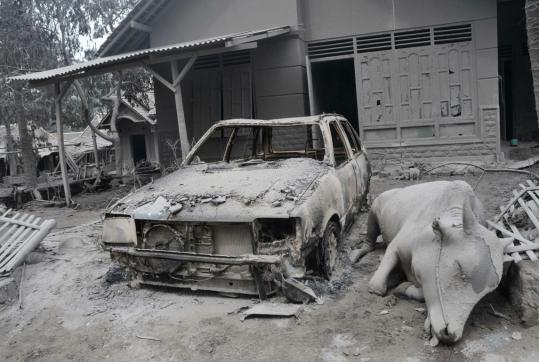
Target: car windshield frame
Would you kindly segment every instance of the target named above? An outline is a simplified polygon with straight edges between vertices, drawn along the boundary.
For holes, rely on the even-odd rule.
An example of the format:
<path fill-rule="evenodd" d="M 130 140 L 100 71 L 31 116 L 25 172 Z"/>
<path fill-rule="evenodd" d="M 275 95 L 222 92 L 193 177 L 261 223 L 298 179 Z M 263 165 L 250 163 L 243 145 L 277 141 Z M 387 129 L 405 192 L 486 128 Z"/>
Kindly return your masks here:
<path fill-rule="evenodd" d="M 231 164 L 235 162 L 246 163 L 254 160 L 267 161 L 290 158 L 307 158 L 314 159 L 320 162 L 328 162 L 330 154 L 327 137 L 323 129 L 323 125 L 317 122 L 287 123 L 271 123 L 237 123 L 217 124 L 211 127 L 195 145 L 187 155 L 181 166 L 185 166 L 198 164 L 197 159 L 197 155 L 207 142 L 221 132 L 222 135 L 226 134 L 226 145 L 224 150 L 216 150 L 216 153 L 222 153 L 222 157 L 213 161 L 203 161 L 199 163 L 207 164 L 224 163 Z M 292 128 L 293 127 L 311 127 L 318 127 L 318 132 L 313 128 L 311 135 L 317 134 L 318 138 L 307 139 L 305 145 L 307 146 L 307 142 L 311 142 L 312 149 L 307 147 L 304 150 L 281 150 L 273 148 L 273 129 Z M 254 131 L 252 140 L 253 144 L 251 150 L 254 153 L 244 159 L 231 159 L 231 151 L 238 134 L 241 129 L 250 129 Z M 257 150 L 258 146 L 262 146 L 264 157 L 258 157 Z M 322 148 L 314 148 L 315 139 L 319 139 L 318 145 Z M 271 132 L 266 132 L 265 129 L 271 129 Z M 261 141 L 261 145 L 257 144 Z"/>

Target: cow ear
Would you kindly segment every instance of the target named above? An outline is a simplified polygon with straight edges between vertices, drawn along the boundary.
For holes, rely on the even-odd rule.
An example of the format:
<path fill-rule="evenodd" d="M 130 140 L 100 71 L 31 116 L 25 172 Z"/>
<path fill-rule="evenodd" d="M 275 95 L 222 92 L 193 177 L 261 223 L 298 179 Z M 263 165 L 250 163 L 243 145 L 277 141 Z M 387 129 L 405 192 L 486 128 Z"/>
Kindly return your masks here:
<path fill-rule="evenodd" d="M 465 199 L 463 206 L 462 216 L 463 218 L 462 222 L 463 226 L 463 229 L 466 234 L 472 234 L 477 224 L 477 221 L 471 207 L 471 203 L 469 199 Z"/>

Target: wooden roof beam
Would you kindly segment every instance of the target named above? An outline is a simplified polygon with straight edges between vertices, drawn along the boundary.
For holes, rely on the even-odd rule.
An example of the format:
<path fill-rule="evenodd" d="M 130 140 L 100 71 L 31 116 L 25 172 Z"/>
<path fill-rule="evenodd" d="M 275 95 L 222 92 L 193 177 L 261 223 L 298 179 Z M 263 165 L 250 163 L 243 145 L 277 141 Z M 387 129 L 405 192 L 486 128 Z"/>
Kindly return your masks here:
<path fill-rule="evenodd" d="M 133 19 L 130 23 L 130 28 L 138 30 L 143 32 L 150 33 L 152 32 L 152 28 L 151 27 L 147 25 L 134 20 Z"/>

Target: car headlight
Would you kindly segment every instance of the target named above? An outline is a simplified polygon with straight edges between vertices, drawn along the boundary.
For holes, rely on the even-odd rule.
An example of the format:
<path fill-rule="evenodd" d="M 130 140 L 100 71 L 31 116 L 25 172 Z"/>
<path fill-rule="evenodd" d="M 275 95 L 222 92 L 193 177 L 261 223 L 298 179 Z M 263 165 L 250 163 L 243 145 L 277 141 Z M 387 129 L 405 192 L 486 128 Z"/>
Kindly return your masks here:
<path fill-rule="evenodd" d="M 128 216 L 114 216 L 110 215 L 105 218 L 103 226 L 102 240 L 106 247 L 119 246 L 135 246 L 137 243 L 137 238 L 135 220 Z"/>
<path fill-rule="evenodd" d="M 294 218 L 290 218 L 288 219 L 258 219 L 258 239 L 259 243 L 270 243 L 281 240 L 292 239 L 296 238 L 296 229 L 297 220 Z"/>

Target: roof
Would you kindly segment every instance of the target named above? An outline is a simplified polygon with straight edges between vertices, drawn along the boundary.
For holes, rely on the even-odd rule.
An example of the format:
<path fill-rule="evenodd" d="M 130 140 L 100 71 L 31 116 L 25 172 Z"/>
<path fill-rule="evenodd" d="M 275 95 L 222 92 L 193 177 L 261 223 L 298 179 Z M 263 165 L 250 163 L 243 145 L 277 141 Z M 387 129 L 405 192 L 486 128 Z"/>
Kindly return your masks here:
<path fill-rule="evenodd" d="M 222 48 L 230 48 L 234 49 L 234 46 L 243 43 L 252 42 L 262 38 L 271 37 L 290 32 L 291 28 L 288 26 L 282 27 L 238 33 L 180 43 L 159 47 L 150 48 L 106 57 L 101 57 L 85 62 L 44 71 L 11 77 L 10 79 L 13 80 L 47 83 L 73 77 L 83 77 L 95 73 L 103 73 L 111 71 L 111 67 L 121 65 L 134 66 L 143 62 L 151 62 L 155 57 L 169 55 L 175 55 L 187 50 L 196 50 Z"/>
<path fill-rule="evenodd" d="M 170 0 L 141 0 L 113 31 L 101 46 L 98 51 L 98 56 L 108 56 L 124 52 L 137 50 L 143 48 L 148 39 L 149 34 L 133 25 L 134 22 L 146 26 L 150 26 L 152 22 L 158 14 Z"/>
<path fill-rule="evenodd" d="M 54 136 L 43 128 L 39 127 L 36 128 L 29 124 L 28 127 L 29 131 L 33 128 L 34 137 L 32 138 L 33 148 L 36 149 L 41 157 L 45 156 L 50 153 L 52 148 L 56 145 Z M 0 125 L 0 159 L 5 158 L 7 150 L 7 134 L 5 125 Z M 12 139 L 13 139 L 15 148 L 18 149 L 20 145 L 19 129 L 16 123 L 10 125 Z"/>
<path fill-rule="evenodd" d="M 145 122 L 151 125 L 157 124 L 155 102 L 155 96 L 153 91 L 146 92 L 147 100 L 147 104 L 143 104 L 143 102 L 136 99 L 129 101 L 124 97 L 125 92 L 122 92 L 120 107 L 118 118 L 127 118 L 134 122 Z M 108 112 L 103 114 L 95 126 L 99 128 L 110 128 L 110 119 L 111 113 Z"/>
<path fill-rule="evenodd" d="M 91 134 L 91 130 L 88 126 L 83 132 L 64 132 L 65 151 L 73 157 L 89 151 L 93 150 L 93 143 Z M 41 127 L 33 128 L 34 137 L 33 138 L 33 147 L 37 152 L 40 157 L 45 157 L 53 153 L 58 151 L 58 145 L 57 134 L 49 132 Z M 5 125 L 0 125 L 0 159 L 5 159 L 7 150 L 7 135 Z M 15 124 L 11 124 L 11 131 L 12 137 L 15 143 L 15 147 L 18 148 L 19 136 L 18 126 Z M 113 144 L 97 136 L 96 140 L 98 149 L 111 146 Z"/>
<path fill-rule="evenodd" d="M 260 119 L 234 119 L 224 120 L 216 123 L 216 126 L 249 126 L 272 125 L 282 125 L 286 126 L 301 125 L 316 124 L 332 119 L 336 117 L 343 117 L 336 114 L 323 114 L 319 115 L 300 117 L 295 117 L 275 119 L 264 120 Z"/>

